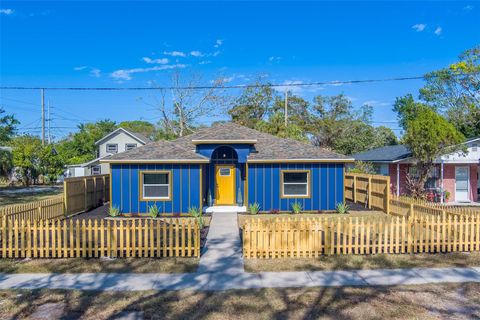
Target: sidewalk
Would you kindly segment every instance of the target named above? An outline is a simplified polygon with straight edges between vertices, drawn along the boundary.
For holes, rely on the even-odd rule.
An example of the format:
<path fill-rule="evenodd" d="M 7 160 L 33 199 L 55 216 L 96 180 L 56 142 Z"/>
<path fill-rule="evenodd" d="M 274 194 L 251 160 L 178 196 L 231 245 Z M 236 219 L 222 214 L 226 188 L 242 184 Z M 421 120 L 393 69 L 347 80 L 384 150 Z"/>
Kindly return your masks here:
<path fill-rule="evenodd" d="M 211 290 L 217 291 L 221 290 L 267 288 L 300 287 L 382 286 L 405 285 L 439 283 L 480 282 L 480 267 L 470 268 L 434 268 L 388 269 L 345 271 L 317 271 L 248 273 L 244 271 L 243 265 L 241 243 L 237 223 L 237 214 L 225 213 L 214 213 L 206 243 L 197 272 L 185 274 L 164 274 L 148 273 L 144 274 L 106 273 L 58 274 L 0 274 L 0 289 L 40 289 L 45 288 L 56 289 L 99 290 L 130 291 L 151 290 L 178 290 L 187 289 L 204 291 Z"/>

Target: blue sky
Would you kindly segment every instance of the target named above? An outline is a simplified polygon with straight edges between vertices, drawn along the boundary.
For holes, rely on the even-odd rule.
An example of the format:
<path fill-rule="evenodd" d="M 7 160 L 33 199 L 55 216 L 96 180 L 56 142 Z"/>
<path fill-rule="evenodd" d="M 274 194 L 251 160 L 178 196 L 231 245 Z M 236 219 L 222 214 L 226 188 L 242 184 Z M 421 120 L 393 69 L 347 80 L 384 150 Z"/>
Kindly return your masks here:
<path fill-rule="evenodd" d="M 248 84 L 262 74 L 272 83 L 291 83 L 396 77 L 420 75 L 453 63 L 461 52 L 480 43 L 480 3 L 474 1 L 436 2 L 239 2 L 112 2 L 40 2 L 16 2 L 2 1 L 0 5 L 0 82 L 2 86 L 34 86 L 119 87 L 150 86 L 152 81 L 159 85 L 169 85 L 172 69 L 180 69 L 185 76 L 194 73 L 202 75 L 202 83 L 206 84 L 220 76 L 228 80 L 228 84 Z M 46 96 L 52 107 L 52 134 L 58 139 L 73 130 L 78 123 L 108 118 L 118 121 L 142 119 L 156 122 L 160 114 L 145 102 L 154 102 L 153 92 L 95 92 L 47 91 Z M 416 94 L 423 81 L 414 81 L 328 86 L 291 89 L 310 101 L 316 94 L 329 95 L 343 93 L 352 99 L 357 108 L 365 103 L 373 104 L 375 125 L 385 124 L 396 129 L 395 116 L 391 110 L 394 99 L 409 92 Z M 19 91 L 1 90 L 0 105 L 21 120 L 21 132 L 39 133 L 40 117 L 40 96 L 38 91 Z M 230 91 L 230 95 L 237 95 L 239 91 Z M 211 118 L 201 120 L 208 124 Z M 226 117 L 219 113 L 218 119 Z"/>

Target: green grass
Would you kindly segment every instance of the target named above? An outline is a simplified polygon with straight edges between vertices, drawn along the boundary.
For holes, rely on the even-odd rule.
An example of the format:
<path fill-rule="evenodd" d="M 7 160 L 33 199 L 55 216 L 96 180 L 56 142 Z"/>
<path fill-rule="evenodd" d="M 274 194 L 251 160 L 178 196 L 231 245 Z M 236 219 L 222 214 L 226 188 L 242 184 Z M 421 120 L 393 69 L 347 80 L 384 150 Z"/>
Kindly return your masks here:
<path fill-rule="evenodd" d="M 64 259 L 0 259 L 0 271 L 6 273 L 74 273 L 107 272 L 128 273 L 126 272 L 141 273 L 186 273 L 195 272 L 199 262 L 198 258 L 163 258 L 159 259 L 147 258 L 139 258 L 105 259 L 94 258 L 90 259 L 76 258 L 66 258 Z"/>
<path fill-rule="evenodd" d="M 47 199 L 58 195 L 62 193 L 64 189 L 60 188 L 51 191 L 26 193 L 21 193 L 9 194 L 1 192 L 5 190 L 18 189 L 17 187 L 11 187 L 7 188 L 3 187 L 0 190 L 0 206 L 19 204 Z"/>
<path fill-rule="evenodd" d="M 112 319 L 125 312 L 140 312 L 145 319 L 334 319 L 440 319 L 460 319 L 480 317 L 480 284 L 474 283 L 465 284 L 446 284 L 388 287 L 300 288 L 235 290 L 223 292 L 197 292 L 188 290 L 170 291 L 111 292 L 52 290 L 0 290 L 0 319 L 26 319 L 41 306 L 60 309 L 62 319 Z"/>
<path fill-rule="evenodd" d="M 391 269 L 398 268 L 405 268 L 422 267 L 426 268 L 433 267 L 463 267 L 480 266 L 480 252 L 473 252 L 471 253 L 449 253 L 427 254 L 389 254 L 367 255 L 353 255 L 323 256 L 316 258 L 305 259 L 301 258 L 269 259 L 245 259 L 245 270 L 249 272 L 276 271 L 297 271 L 330 270 L 347 270 L 387 268 Z"/>

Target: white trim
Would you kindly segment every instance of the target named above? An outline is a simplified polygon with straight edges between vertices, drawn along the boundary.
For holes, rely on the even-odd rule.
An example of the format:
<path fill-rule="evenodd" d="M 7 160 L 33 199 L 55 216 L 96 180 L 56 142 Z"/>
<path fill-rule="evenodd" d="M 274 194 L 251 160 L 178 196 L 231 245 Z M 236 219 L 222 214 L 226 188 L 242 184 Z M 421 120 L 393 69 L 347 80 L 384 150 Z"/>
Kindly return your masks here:
<path fill-rule="evenodd" d="M 140 142 L 144 144 L 147 144 L 148 142 L 141 139 L 134 134 L 125 129 L 121 127 L 120 127 L 106 135 L 97 141 L 96 140 L 95 145 L 99 145 L 100 144 L 111 136 L 117 133 L 117 132 L 122 131 L 131 137 Z"/>
<path fill-rule="evenodd" d="M 467 202 L 471 201 L 470 192 L 471 191 L 470 184 L 470 167 L 468 166 L 455 166 L 455 182 L 454 186 L 455 198 L 455 202 L 459 202 L 457 195 L 457 187 L 456 189 L 457 181 L 457 176 L 456 174 L 457 168 L 467 168 L 467 200 L 459 200 L 462 202 Z"/>
<path fill-rule="evenodd" d="M 400 165 L 398 162 L 396 168 L 397 168 L 396 172 L 397 176 L 396 183 L 397 181 L 397 188 L 396 193 L 398 197 L 400 194 Z"/>

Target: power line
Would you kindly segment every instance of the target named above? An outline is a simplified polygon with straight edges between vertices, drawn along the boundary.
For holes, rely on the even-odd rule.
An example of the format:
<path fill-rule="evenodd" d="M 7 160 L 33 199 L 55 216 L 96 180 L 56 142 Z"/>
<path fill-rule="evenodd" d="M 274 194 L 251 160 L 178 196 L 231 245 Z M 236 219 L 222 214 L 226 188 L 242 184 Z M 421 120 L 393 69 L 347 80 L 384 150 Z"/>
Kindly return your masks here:
<path fill-rule="evenodd" d="M 286 84 L 247 84 L 243 85 L 217 86 L 193 86 L 175 87 L 171 86 L 163 87 L 123 87 L 125 88 L 117 87 L 44 87 L 8 86 L 0 86 L 0 90 L 54 90 L 77 91 L 135 91 L 158 90 L 168 90 L 179 89 L 183 90 L 219 89 L 239 89 L 252 88 L 275 87 L 298 87 L 315 86 L 330 85 L 353 84 L 365 83 L 386 82 L 396 81 L 419 80 L 424 79 L 424 76 L 412 76 L 410 77 L 400 77 L 376 79 L 349 80 L 341 81 L 330 81 L 310 82 Z"/>

